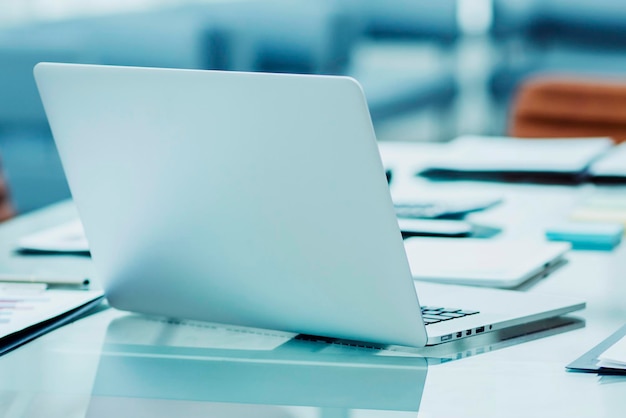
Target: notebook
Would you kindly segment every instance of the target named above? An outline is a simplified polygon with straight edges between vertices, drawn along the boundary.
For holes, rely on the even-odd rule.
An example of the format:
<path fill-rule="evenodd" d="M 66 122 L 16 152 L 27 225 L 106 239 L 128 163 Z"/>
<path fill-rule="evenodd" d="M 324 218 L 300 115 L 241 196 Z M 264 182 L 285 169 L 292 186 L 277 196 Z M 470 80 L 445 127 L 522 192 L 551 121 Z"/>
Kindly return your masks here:
<path fill-rule="evenodd" d="M 534 279 L 544 278 L 567 262 L 564 257 L 570 248 L 570 243 L 547 242 L 532 240 L 478 239 L 452 240 L 444 238 L 410 238 L 404 242 L 413 277 L 417 280 L 465 285 L 504 288 L 514 288 Z"/>
<path fill-rule="evenodd" d="M 75 219 L 70 221 L 28 234 L 20 238 L 16 244 L 19 251 L 27 252 L 56 253 L 89 253 L 89 248 L 80 219 Z"/>
<path fill-rule="evenodd" d="M 45 63 L 35 66 L 36 80 L 68 181 L 91 249 L 96 275 L 113 307 L 142 313 L 309 334 L 377 344 L 392 344 L 421 347 L 561 315 L 584 307 L 584 301 L 558 296 L 414 283 L 409 266 L 363 91 L 356 81 L 347 77 L 142 68 Z"/>

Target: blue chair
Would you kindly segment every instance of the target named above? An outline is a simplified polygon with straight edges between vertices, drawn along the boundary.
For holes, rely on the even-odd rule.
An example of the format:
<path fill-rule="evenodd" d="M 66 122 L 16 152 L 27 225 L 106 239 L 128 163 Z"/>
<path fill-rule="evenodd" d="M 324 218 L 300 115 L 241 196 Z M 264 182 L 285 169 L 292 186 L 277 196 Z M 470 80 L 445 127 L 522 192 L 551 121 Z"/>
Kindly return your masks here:
<path fill-rule="evenodd" d="M 354 41 L 360 33 L 357 22 L 345 8 L 336 6 L 327 1 L 311 2 L 300 0 L 266 0 L 257 1 L 202 3 L 182 6 L 186 10 L 202 16 L 214 26 L 228 33 L 228 69 L 242 71 L 284 72 L 321 74 L 339 72 L 346 64 Z"/>
<path fill-rule="evenodd" d="M 368 35 L 374 38 L 387 38 L 424 39 L 436 42 L 440 44 L 452 44 L 460 37 L 460 29 L 457 23 L 457 0 L 442 0 L 438 1 L 422 0 L 362 0 L 358 2 L 361 15 L 365 21 L 365 30 Z"/>

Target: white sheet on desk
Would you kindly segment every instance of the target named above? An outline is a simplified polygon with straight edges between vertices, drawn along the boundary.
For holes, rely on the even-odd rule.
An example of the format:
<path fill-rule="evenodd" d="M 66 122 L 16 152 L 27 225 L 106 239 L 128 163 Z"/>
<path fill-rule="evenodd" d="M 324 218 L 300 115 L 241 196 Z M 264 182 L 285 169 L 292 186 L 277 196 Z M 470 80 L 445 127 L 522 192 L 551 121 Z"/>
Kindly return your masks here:
<path fill-rule="evenodd" d="M 593 161 L 605 153 L 613 144 L 609 138 L 543 139 L 523 139 L 507 137 L 463 136 L 451 142 L 448 147 L 448 152 L 442 157 L 430 161 L 427 167 L 464 171 L 523 172 L 553 172 L 574 173 L 582 171 Z"/>
<path fill-rule="evenodd" d="M 600 361 L 598 365 L 604 367 L 626 369 L 626 337 L 622 337 L 618 342 L 614 344 L 600 355 L 598 358 Z"/>
<path fill-rule="evenodd" d="M 469 191 L 463 187 L 454 188 L 450 187 L 447 188 L 423 187 L 419 191 L 415 192 L 414 190 L 396 193 L 393 197 L 394 204 L 399 205 L 435 206 L 445 208 L 446 213 L 460 213 L 477 211 L 491 207 L 503 201 L 502 195 L 491 192 Z"/>
<path fill-rule="evenodd" d="M 298 334 L 284 332 L 190 320 L 172 320 L 160 317 L 137 315 L 133 314 L 116 319 L 112 322 L 107 331 L 106 343 L 176 347 L 249 350 L 272 350 L 293 338 Z"/>
<path fill-rule="evenodd" d="M 54 227 L 45 229 L 23 237 L 17 243 L 18 248 L 26 250 L 53 252 L 88 252 L 89 248 L 87 240 L 80 220 L 77 219 Z"/>
<path fill-rule="evenodd" d="M 626 177 L 626 143 L 625 143 L 615 147 L 608 153 L 592 165 L 590 169 L 591 174 L 597 176 L 605 176 Z"/>

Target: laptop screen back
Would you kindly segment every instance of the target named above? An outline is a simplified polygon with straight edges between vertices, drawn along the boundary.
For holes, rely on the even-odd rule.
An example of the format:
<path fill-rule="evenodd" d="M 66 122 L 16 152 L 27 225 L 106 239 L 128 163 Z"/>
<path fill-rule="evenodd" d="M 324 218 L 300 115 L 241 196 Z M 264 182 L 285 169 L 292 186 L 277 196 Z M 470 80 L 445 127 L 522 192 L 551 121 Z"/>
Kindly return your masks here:
<path fill-rule="evenodd" d="M 375 342 L 422 346 L 426 340 L 425 331 L 364 95 L 355 80 L 341 77 L 286 75 L 57 64 L 43 63 L 35 68 L 36 80 L 78 211 L 86 232 L 98 276 L 112 305 L 124 310 Z"/>

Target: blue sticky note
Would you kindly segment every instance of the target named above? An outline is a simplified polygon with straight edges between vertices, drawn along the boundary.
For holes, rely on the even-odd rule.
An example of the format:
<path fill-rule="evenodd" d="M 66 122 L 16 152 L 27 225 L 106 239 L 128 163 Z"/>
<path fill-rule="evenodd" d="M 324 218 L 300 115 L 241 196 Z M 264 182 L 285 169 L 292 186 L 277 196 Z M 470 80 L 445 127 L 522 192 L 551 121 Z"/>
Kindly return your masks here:
<path fill-rule="evenodd" d="M 546 230 L 547 240 L 571 242 L 573 249 L 606 250 L 611 250 L 617 246 L 621 241 L 624 231 L 624 225 L 619 223 L 589 222 L 569 222 L 552 226 Z"/>

